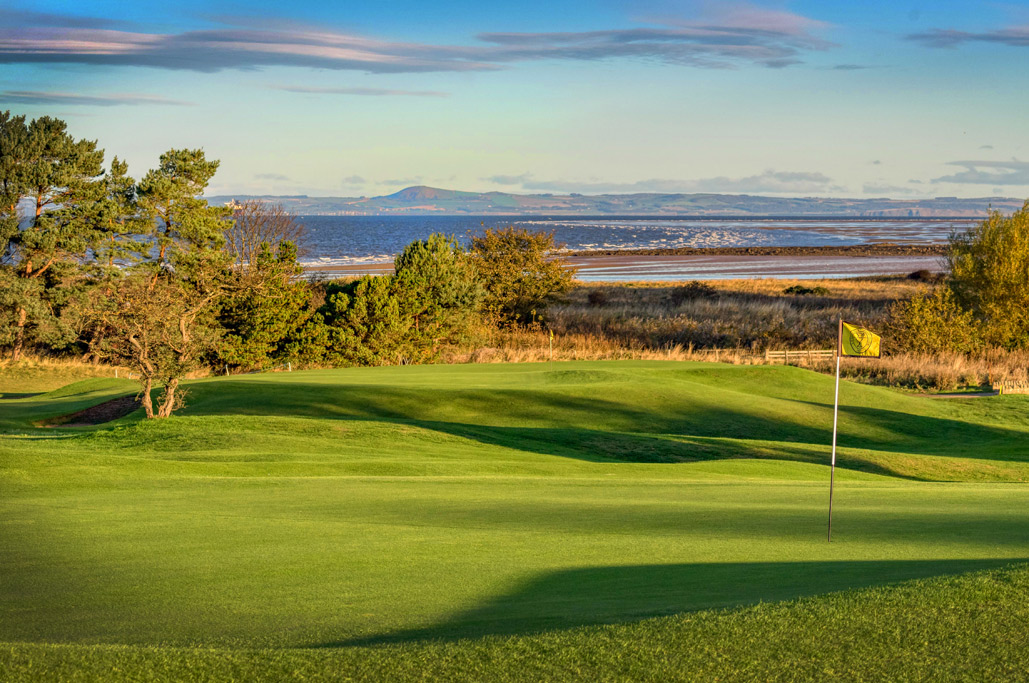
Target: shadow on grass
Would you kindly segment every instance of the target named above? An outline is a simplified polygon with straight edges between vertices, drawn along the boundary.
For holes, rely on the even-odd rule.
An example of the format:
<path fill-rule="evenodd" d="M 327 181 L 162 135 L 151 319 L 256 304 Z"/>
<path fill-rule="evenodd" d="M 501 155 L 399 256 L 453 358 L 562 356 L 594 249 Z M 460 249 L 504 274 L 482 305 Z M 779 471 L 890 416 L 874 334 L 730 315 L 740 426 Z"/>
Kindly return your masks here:
<path fill-rule="evenodd" d="M 756 443 L 709 436 L 668 436 L 626 433 L 576 428 L 542 428 L 489 426 L 452 422 L 405 420 L 400 422 L 493 446 L 527 452 L 597 462 L 676 463 L 734 459 L 776 459 L 826 465 L 829 446 L 822 452 L 801 445 L 793 446 L 785 442 L 768 442 Z M 880 463 L 852 454 L 838 456 L 838 466 L 858 471 L 920 481 L 924 479 L 894 470 Z"/>
<path fill-rule="evenodd" d="M 435 389 L 374 385 L 335 385 L 220 381 L 191 387 L 193 402 L 183 414 L 200 415 L 268 415 L 373 420 L 409 424 L 502 447 L 590 460 L 611 459 L 638 462 L 668 462 L 735 457 L 776 457 L 814 462 L 811 446 L 830 448 L 832 405 L 798 400 L 732 396 L 733 405 L 722 405 L 723 397 L 698 392 L 684 395 L 673 392 L 634 394 L 643 385 L 630 385 L 622 402 L 600 395 L 578 395 L 541 386 L 537 389 Z M 840 406 L 840 443 L 846 448 L 930 456 L 941 455 L 987 460 L 1025 461 L 1025 431 L 880 408 Z M 895 474 L 885 466 L 851 455 L 840 466 L 872 472 Z M 762 448 L 727 440 L 762 441 Z M 618 391 L 619 387 L 607 387 L 602 391 Z"/>
<path fill-rule="evenodd" d="M 707 609 L 736 607 L 763 602 L 780 601 L 837 591 L 995 568 L 1026 560 L 1009 558 L 956 560 L 682 564 L 600 567 L 558 571 L 528 581 L 512 592 L 427 627 L 313 645 L 317 649 L 426 640 L 454 640 L 473 637 L 521 635 L 550 630 L 618 623 Z"/>

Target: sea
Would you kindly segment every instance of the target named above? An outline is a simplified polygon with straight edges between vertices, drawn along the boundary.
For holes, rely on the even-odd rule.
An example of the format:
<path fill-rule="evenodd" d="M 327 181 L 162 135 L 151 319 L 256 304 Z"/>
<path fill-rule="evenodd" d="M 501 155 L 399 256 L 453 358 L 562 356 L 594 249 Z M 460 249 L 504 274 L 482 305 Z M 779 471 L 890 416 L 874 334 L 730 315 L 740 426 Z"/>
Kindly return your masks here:
<path fill-rule="evenodd" d="M 571 252 L 695 247 L 845 246 L 880 242 L 933 244 L 945 242 L 952 231 L 964 229 L 979 221 L 966 218 L 936 219 L 859 219 L 791 217 L 775 218 L 646 217 L 448 216 L 399 215 L 377 216 L 318 216 L 299 216 L 306 229 L 306 253 L 304 266 L 351 266 L 390 262 L 406 245 L 435 233 L 445 233 L 465 243 L 472 234 L 491 228 L 513 226 L 554 233 L 555 240 Z"/>

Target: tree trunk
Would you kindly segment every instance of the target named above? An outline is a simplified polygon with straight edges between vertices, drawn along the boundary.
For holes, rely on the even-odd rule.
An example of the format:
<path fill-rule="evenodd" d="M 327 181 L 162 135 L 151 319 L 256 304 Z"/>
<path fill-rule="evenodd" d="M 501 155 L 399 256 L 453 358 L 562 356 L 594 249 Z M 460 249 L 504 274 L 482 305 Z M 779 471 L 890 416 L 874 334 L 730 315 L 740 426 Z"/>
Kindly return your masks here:
<path fill-rule="evenodd" d="M 158 418 L 165 418 L 170 417 L 174 409 L 175 403 L 175 393 L 179 380 L 177 379 L 171 379 L 165 386 L 160 407 L 158 413 Z"/>
<path fill-rule="evenodd" d="M 141 401 L 147 419 L 154 419 L 153 404 L 151 396 L 152 386 L 152 379 L 148 377 L 141 380 L 141 383 L 143 388 L 141 394 Z"/>
<path fill-rule="evenodd" d="M 18 310 L 18 317 L 16 325 L 17 329 L 14 345 L 12 351 L 12 360 L 17 361 L 20 359 L 24 344 L 24 340 L 25 328 L 27 320 L 27 310 L 20 307 Z"/>

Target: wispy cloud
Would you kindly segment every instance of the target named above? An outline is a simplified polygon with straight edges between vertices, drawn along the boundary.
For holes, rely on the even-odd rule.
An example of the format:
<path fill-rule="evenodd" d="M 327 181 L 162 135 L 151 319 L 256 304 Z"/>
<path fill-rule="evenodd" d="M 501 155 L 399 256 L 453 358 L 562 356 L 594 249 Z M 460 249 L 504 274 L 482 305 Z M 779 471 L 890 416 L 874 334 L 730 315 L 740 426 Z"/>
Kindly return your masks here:
<path fill-rule="evenodd" d="M 261 173 L 254 176 L 255 179 L 277 181 L 281 182 L 288 181 L 291 179 L 289 177 L 281 174 L 273 173 Z"/>
<path fill-rule="evenodd" d="M 775 171 L 771 169 L 755 175 L 733 178 L 724 176 L 687 180 L 665 179 L 650 179 L 627 183 L 563 180 L 537 180 L 530 173 L 514 176 L 499 175 L 483 179 L 502 185 L 520 185 L 525 191 L 572 192 L 595 194 L 602 193 L 762 193 L 785 194 L 815 193 L 844 190 L 839 186 L 834 184 L 831 178 L 820 172 Z"/>
<path fill-rule="evenodd" d="M 863 185 L 863 193 L 867 195 L 873 195 L 879 197 L 884 197 L 895 196 L 899 194 L 909 195 L 923 192 L 918 189 L 897 185 L 886 183 L 867 183 Z"/>
<path fill-rule="evenodd" d="M 929 47 L 940 48 L 954 48 L 968 42 L 979 42 L 999 44 L 1015 47 L 1029 47 L 1029 26 L 1019 26 L 982 32 L 972 32 L 950 29 L 935 29 L 925 32 L 907 35 L 908 39 L 922 44 Z"/>
<path fill-rule="evenodd" d="M 298 29 L 272 30 L 230 28 L 163 34 L 96 29 L 49 27 L 5 28 L 0 28 L 0 63 L 61 63 L 148 67 L 206 72 L 215 72 L 227 69 L 253 69 L 272 66 L 308 67 L 381 73 L 406 72 L 488 70 L 498 67 L 482 60 L 475 49 L 387 41 L 336 32 Z"/>
<path fill-rule="evenodd" d="M 0 102 L 23 104 L 98 106 L 121 106 L 156 105 L 189 106 L 195 103 L 175 100 L 153 95 L 139 94 L 81 95 L 69 93 L 32 91 L 15 91 L 10 90 L 0 92 Z"/>
<path fill-rule="evenodd" d="M 477 35 L 478 43 L 467 45 L 443 45 L 385 40 L 284 22 L 276 27 L 236 19 L 234 25 L 179 33 L 150 33 L 115 29 L 114 22 L 57 15 L 32 15 L 14 24 L 0 24 L 0 63 L 62 63 L 134 66 L 214 72 L 226 69 L 254 69 L 273 65 L 363 71 L 372 73 L 494 70 L 508 63 L 535 60 L 564 60 L 643 59 L 667 64 L 722 68 L 748 64 L 782 68 L 799 62 L 806 51 L 827 49 L 833 45 L 813 33 L 827 25 L 789 12 L 764 12 L 745 7 L 725 12 L 708 21 L 676 21 L 660 25 L 581 32 L 489 33 Z"/>
<path fill-rule="evenodd" d="M 481 180 L 501 185 L 524 185 L 532 182 L 532 175 L 528 173 L 525 173 L 520 175 L 495 175 L 481 178 Z"/>
<path fill-rule="evenodd" d="M 134 25 L 130 22 L 116 19 L 67 14 L 60 14 L 4 8 L 0 8 L 0 26 L 23 28 L 28 27 L 70 28 L 87 29 L 109 29 L 128 28 Z"/>
<path fill-rule="evenodd" d="M 996 186 L 1017 185 L 1029 186 L 1029 162 L 1013 159 L 1009 161 L 997 161 L 965 160 L 951 162 L 947 165 L 963 167 L 963 171 L 933 179 L 932 183 L 952 183 L 987 184 Z"/>
<path fill-rule="evenodd" d="M 271 86 L 275 89 L 294 93 L 357 96 L 400 96 L 445 98 L 450 96 L 450 93 L 439 91 L 426 91 L 357 87 L 342 87 L 338 88 L 330 87 L 286 86 Z"/>
<path fill-rule="evenodd" d="M 378 184 L 389 186 L 412 186 L 421 184 L 424 180 L 423 176 L 415 176 L 415 177 L 380 180 Z"/>
<path fill-rule="evenodd" d="M 549 59 L 594 60 L 617 58 L 640 58 L 671 64 L 716 68 L 725 68 L 747 63 L 776 68 L 798 63 L 803 52 L 811 50 L 826 50 L 834 45 L 814 35 L 811 30 L 826 27 L 822 23 L 789 13 L 775 13 L 775 21 L 756 13 L 737 12 L 727 14 L 718 22 L 676 22 L 661 26 L 580 32 L 482 33 L 478 39 L 497 46 L 486 52 L 492 61 L 511 61 Z"/>
<path fill-rule="evenodd" d="M 345 185 L 356 186 L 364 185 L 368 182 L 364 177 L 357 175 L 352 175 L 347 177 L 343 178 L 343 182 Z"/>

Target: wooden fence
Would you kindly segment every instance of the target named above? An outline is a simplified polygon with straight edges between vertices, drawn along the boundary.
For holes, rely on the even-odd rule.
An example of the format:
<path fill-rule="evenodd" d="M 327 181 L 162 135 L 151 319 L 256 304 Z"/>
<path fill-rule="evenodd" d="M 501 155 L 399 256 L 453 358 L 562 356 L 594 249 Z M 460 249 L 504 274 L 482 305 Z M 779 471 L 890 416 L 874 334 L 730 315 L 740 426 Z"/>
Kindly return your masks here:
<path fill-rule="evenodd" d="M 781 363 L 785 364 L 798 363 L 805 361 L 809 363 L 818 360 L 833 360 L 836 352 L 832 349 L 812 350 L 787 350 L 765 350 L 763 354 L 755 354 L 757 357 L 762 358 L 770 364 Z"/>
<path fill-rule="evenodd" d="M 1029 394 L 1029 382 L 1023 381 L 1004 381 L 1000 382 L 992 382 L 992 389 L 1000 394 Z"/>

